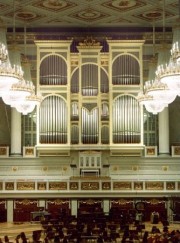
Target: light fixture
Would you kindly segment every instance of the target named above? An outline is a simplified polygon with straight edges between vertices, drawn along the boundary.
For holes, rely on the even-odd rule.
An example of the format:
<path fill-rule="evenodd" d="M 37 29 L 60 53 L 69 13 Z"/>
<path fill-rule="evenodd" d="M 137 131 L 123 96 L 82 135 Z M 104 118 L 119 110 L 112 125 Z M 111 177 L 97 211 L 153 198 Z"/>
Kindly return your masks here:
<path fill-rule="evenodd" d="M 166 84 L 169 89 L 175 92 L 176 92 L 176 94 L 180 96 L 180 54 L 178 42 L 177 42 L 173 44 L 171 51 L 171 57 L 169 63 L 164 66 L 163 65 L 159 66 L 156 73 L 157 77 L 161 80 L 162 83 Z"/>
<path fill-rule="evenodd" d="M 20 81 L 18 80 L 22 80 L 23 74 L 22 69 L 18 66 L 16 65 L 12 66 L 9 60 L 8 49 L 7 51 L 6 34 L 6 28 L 4 23 L 2 19 L 0 19 L 1 28 L 0 29 L 0 41 L 1 39 L 0 48 L 0 97 L 1 97 L 3 93 L 8 91 L 12 85 L 18 82 Z"/>
<path fill-rule="evenodd" d="M 24 102 L 25 98 L 30 95 L 34 92 L 34 87 L 32 83 L 33 82 L 27 82 L 24 80 L 22 80 L 17 83 L 12 85 L 8 92 L 4 92 L 4 94 L 2 96 L 3 101 L 8 105 L 10 105 L 12 107 L 16 107 L 16 106 L 20 101 L 20 103 Z"/>
<path fill-rule="evenodd" d="M 34 93 L 29 96 L 27 96 L 23 102 L 24 103 L 20 103 L 20 101 L 16 106 L 17 111 L 22 113 L 23 115 L 27 115 L 27 114 L 32 112 L 34 110 L 35 106 L 39 105 L 42 100 L 42 97 L 40 96 L 38 96 Z"/>
<path fill-rule="evenodd" d="M 26 26 L 25 24 L 24 33 L 24 39 L 25 53 L 23 56 L 22 62 L 22 66 L 24 73 L 24 78 L 26 81 L 26 83 L 31 84 L 31 92 L 24 97 L 23 102 L 18 101 L 18 102 L 15 103 L 15 106 L 16 110 L 24 115 L 26 115 L 34 110 L 35 106 L 39 105 L 42 100 L 42 98 L 40 95 L 36 95 L 35 92 L 35 87 L 33 83 L 32 82 L 30 66 L 30 63 L 27 57 L 26 52 Z"/>
<path fill-rule="evenodd" d="M 179 1 L 179 16 L 176 21 L 176 23 L 173 28 L 173 42 L 171 52 L 171 56 L 169 61 L 168 64 L 164 65 L 160 65 L 157 70 L 157 76 L 160 78 L 161 82 L 167 84 L 168 88 L 175 91 L 179 97 L 180 95 L 180 0 Z"/>
<path fill-rule="evenodd" d="M 0 41 L 1 39 L 0 48 L 0 96 L 5 104 L 9 105 L 12 107 L 16 108 L 17 111 L 25 115 L 33 111 L 36 105 L 40 103 L 43 97 L 35 95 L 35 86 L 31 80 L 30 71 L 30 65 L 28 66 L 29 70 L 27 72 L 27 67 L 22 70 L 21 65 L 21 60 L 20 53 L 17 46 L 15 42 L 15 13 L 14 15 L 13 23 L 14 25 L 13 29 L 14 37 L 14 42 L 12 45 L 11 52 L 8 52 L 7 48 L 6 35 L 6 29 L 3 21 L 0 19 L 1 24 L 0 31 Z M 27 65 L 27 57 L 25 62 Z M 10 60 L 13 64 L 13 66 L 11 65 Z M 25 45 L 26 47 L 26 42 Z"/>
<path fill-rule="evenodd" d="M 149 81 L 148 81 L 145 83 L 144 90 L 143 92 L 139 92 L 137 99 L 141 105 L 144 105 L 147 111 L 154 114 L 155 115 L 163 110 L 167 105 L 163 100 L 160 100 L 158 103 L 157 100 L 151 95 L 149 95 L 147 91 L 149 86 Z"/>
<path fill-rule="evenodd" d="M 163 93 L 166 88 L 164 84 L 160 83 L 158 79 L 156 78 L 155 77 L 155 72 L 157 64 L 157 58 L 155 54 L 155 26 L 153 21 L 153 56 L 149 63 L 149 80 L 145 82 L 143 90 L 138 95 L 137 99 L 140 104 L 145 106 L 145 109 L 149 112 L 155 114 L 155 115 L 160 112 L 167 106 L 167 102 L 165 100 L 165 96 L 164 98 Z M 164 43 L 162 46 L 163 52 L 161 53 L 164 53 Z M 161 98 L 160 100 L 160 96 L 161 94 Z"/>
<path fill-rule="evenodd" d="M 150 112 L 154 114 L 156 114 L 160 112 L 171 103 L 174 101 L 178 94 L 180 97 L 180 55 L 179 46 L 178 42 L 179 42 L 180 33 L 179 29 L 180 25 L 178 23 L 178 28 L 176 28 L 176 33 L 174 33 L 174 38 L 176 35 L 176 40 L 177 40 L 172 46 L 170 59 L 168 64 L 160 64 L 155 72 L 155 79 L 151 81 L 152 82 L 148 81 L 145 83 L 144 89 L 144 93 L 140 93 L 137 98 L 140 104 L 144 105 L 148 112 Z M 163 30 L 165 30 L 164 24 L 165 20 L 165 12 L 164 10 L 163 13 Z M 163 9 L 165 10 L 165 2 L 164 0 Z M 165 58 L 161 58 L 162 63 L 163 62 Z M 162 52 L 161 55 L 162 57 Z"/>
<path fill-rule="evenodd" d="M 156 77 L 147 89 L 146 91 L 148 95 L 152 96 L 153 98 L 157 103 L 160 102 L 165 104 L 165 106 L 171 103 L 175 100 L 176 96 L 176 92 L 174 90 L 170 90 L 167 85 L 163 83 Z"/>

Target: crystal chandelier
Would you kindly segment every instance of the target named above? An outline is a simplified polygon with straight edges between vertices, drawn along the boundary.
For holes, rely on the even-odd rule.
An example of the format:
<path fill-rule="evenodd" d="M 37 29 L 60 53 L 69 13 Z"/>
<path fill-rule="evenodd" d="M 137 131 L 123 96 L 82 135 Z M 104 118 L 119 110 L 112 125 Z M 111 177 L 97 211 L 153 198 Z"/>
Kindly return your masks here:
<path fill-rule="evenodd" d="M 29 62 L 28 58 L 25 55 L 23 58 L 22 65 L 24 73 L 24 77 L 26 80 L 30 80 L 26 82 L 31 83 L 31 87 L 32 87 L 31 93 L 24 98 L 23 102 L 16 102 L 15 109 L 16 107 L 16 110 L 24 115 L 28 115 L 27 114 L 32 112 L 35 108 L 35 106 L 39 105 L 42 100 L 42 97 L 40 95 L 36 95 L 35 92 L 35 88 L 31 80 L 30 63 Z"/>
<path fill-rule="evenodd" d="M 159 50 L 158 58 L 154 55 L 152 59 L 150 60 L 149 65 L 149 80 L 145 82 L 143 92 L 140 92 L 137 98 L 137 99 L 141 105 L 144 105 L 147 111 L 154 114 L 158 114 L 159 112 L 163 111 L 164 108 L 168 106 L 168 105 L 175 97 L 174 95 L 170 93 L 170 91 L 166 85 L 160 82 L 160 81 L 155 75 L 157 63 L 166 58 L 168 60 L 169 54 L 167 57 L 167 48 L 164 44 L 164 42 Z"/>
<path fill-rule="evenodd" d="M 6 40 L 6 29 L 3 21 L 0 18 L 0 25 L 1 23 L 0 32 L 0 41 L 1 39 L 0 48 L 0 96 L 5 104 L 9 105 L 12 107 L 16 108 L 17 111 L 25 115 L 33 111 L 36 105 L 40 103 L 42 99 L 41 96 L 37 96 L 35 93 L 35 87 L 31 80 L 29 73 L 27 76 L 27 69 L 22 70 L 21 65 L 21 60 L 20 53 L 15 42 L 13 43 L 12 48 L 10 53 L 8 52 Z M 30 68 L 28 72 L 30 73 Z"/>
<path fill-rule="evenodd" d="M 21 101 L 19 102 L 23 102 L 23 101 L 27 95 L 30 95 L 33 91 L 33 87 L 32 83 L 28 82 L 25 81 L 23 77 L 24 72 L 22 71 L 20 54 L 19 50 L 16 44 L 17 43 L 13 43 L 12 47 L 11 45 L 11 50 L 9 53 L 9 57 L 14 66 L 15 68 L 16 66 L 16 73 L 17 73 L 21 74 L 19 76 L 18 82 L 12 84 L 5 92 L 5 89 L 2 95 L 1 95 L 4 102 L 5 103 L 8 105 L 15 107 L 16 102 Z"/>
<path fill-rule="evenodd" d="M 24 80 L 22 80 L 17 83 L 12 85 L 10 89 L 9 89 L 7 93 L 5 91 L 4 94 L 2 96 L 3 101 L 8 105 L 10 105 L 12 107 L 16 107 L 16 103 L 17 105 L 20 101 L 22 103 L 25 99 L 27 96 L 31 95 L 34 91 L 34 87 L 32 83 L 33 82 L 27 82 Z"/>
<path fill-rule="evenodd" d="M 179 97 L 180 95 L 180 52 L 179 48 L 180 36 L 180 27 L 179 22 L 180 18 L 178 18 L 178 25 L 177 25 L 173 34 L 173 41 L 172 48 L 170 52 L 170 54 L 171 54 L 169 59 L 168 64 L 163 64 L 166 58 L 164 54 L 165 52 L 166 51 L 160 52 L 159 56 L 161 60 L 161 64 L 159 64 L 156 71 L 155 72 L 155 78 L 152 82 L 148 81 L 145 84 L 144 89 L 144 93 L 142 92 L 138 95 L 137 100 L 138 100 L 140 104 L 144 105 L 148 112 L 152 112 L 150 113 L 156 114 L 160 112 L 171 103 L 174 101 L 178 94 Z M 163 17 L 166 17 L 165 16 L 165 11 L 163 11 Z M 163 18 L 163 25 L 165 19 Z M 164 58 L 162 55 L 163 52 Z M 153 31 L 153 35 L 154 37 L 154 33 Z"/>
<path fill-rule="evenodd" d="M 173 42 L 170 54 L 171 54 L 168 64 L 164 65 L 161 65 L 158 67 L 156 75 L 158 76 L 162 83 L 166 84 L 170 90 L 174 90 L 179 97 L 180 95 L 180 0 L 179 1 L 179 16 L 177 19 L 173 29 Z"/>
<path fill-rule="evenodd" d="M 27 115 L 27 114 L 32 112 L 34 110 L 35 106 L 39 105 L 42 99 L 42 97 L 40 96 L 38 96 L 34 93 L 29 96 L 27 96 L 23 102 L 24 103 L 20 103 L 20 101 L 16 106 L 17 111 L 23 114 L 23 115 Z"/>
<path fill-rule="evenodd" d="M 180 95 L 180 61 L 178 64 L 174 62 L 170 61 L 170 64 L 165 66 L 167 67 L 165 69 L 163 65 L 158 66 L 157 70 L 155 73 L 156 75 L 154 80 L 150 81 L 146 81 L 144 87 L 144 94 L 140 93 L 137 98 L 140 104 L 144 105 L 147 111 L 156 114 L 160 112 L 171 103 L 173 102 L 178 94 Z M 170 60 L 177 60 L 177 57 L 176 59 L 172 59 L 172 54 L 175 58 L 175 54 L 174 52 L 175 51 L 171 52 L 171 56 Z M 176 56 L 178 52 L 179 53 L 176 48 Z"/>
<path fill-rule="evenodd" d="M 162 65 L 159 66 L 156 73 L 157 77 L 161 80 L 161 82 L 165 84 L 171 91 L 176 92 L 177 93 L 175 94 L 180 96 L 180 53 L 179 46 L 178 42 L 177 42 L 173 44 L 171 51 L 171 57 L 169 63 L 164 66 Z"/>
<path fill-rule="evenodd" d="M 151 86 L 150 81 L 145 82 L 144 91 L 139 93 L 137 99 L 141 105 L 144 105 L 147 111 L 151 113 L 156 114 L 162 111 L 163 111 L 163 110 L 167 105 L 168 104 L 163 101 L 165 100 L 161 100 L 157 101 L 157 99 L 151 95 L 150 95 L 148 91 L 152 89 L 150 89 Z"/>
<path fill-rule="evenodd" d="M 12 85 L 18 82 L 20 81 L 18 80 L 22 80 L 23 74 L 23 72 L 20 66 L 16 65 L 12 66 L 9 60 L 9 58 L 6 41 L 6 29 L 4 24 L 2 20 L 0 18 L 0 25 L 1 23 L 0 32 L 0 41 L 1 39 L 0 48 L 0 97 L 1 97 L 3 93 L 8 91 Z"/>

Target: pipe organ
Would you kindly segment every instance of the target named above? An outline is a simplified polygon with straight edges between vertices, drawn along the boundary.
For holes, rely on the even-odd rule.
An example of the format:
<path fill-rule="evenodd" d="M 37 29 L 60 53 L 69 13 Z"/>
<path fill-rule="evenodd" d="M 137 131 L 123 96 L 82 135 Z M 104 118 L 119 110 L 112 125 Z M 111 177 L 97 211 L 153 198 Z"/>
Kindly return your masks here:
<path fill-rule="evenodd" d="M 38 112 L 38 146 L 49 144 L 66 145 L 69 149 L 72 146 L 81 147 L 85 146 L 94 149 L 93 145 L 100 149 L 105 146 L 109 145 L 112 149 L 119 145 L 118 149 L 125 145 L 129 147 L 136 145 L 137 149 L 142 149 L 143 145 L 143 127 L 142 110 L 136 99 L 142 83 L 142 51 L 143 41 L 134 42 L 106 40 L 110 50 L 103 54 L 101 43 L 91 39 L 77 44 L 77 53 L 71 53 L 72 40 L 64 41 L 50 41 L 46 42 L 36 41 L 39 70 L 37 75 L 39 82 L 37 88 L 44 98 Z"/>
<path fill-rule="evenodd" d="M 62 144 L 67 143 L 67 109 L 66 102 L 60 97 L 53 95 L 45 98 L 42 102 L 40 109 L 40 134 L 39 132 L 40 138 L 40 143 L 51 144 Z"/>
<path fill-rule="evenodd" d="M 67 83 L 67 66 L 65 62 L 61 56 L 55 55 L 49 55 L 51 56 L 44 57 L 44 58 L 42 61 L 40 71 L 40 84 L 43 85 L 66 85 Z"/>
<path fill-rule="evenodd" d="M 116 143 L 129 143 L 131 144 L 136 143 L 140 143 L 140 133 L 141 129 L 140 122 L 140 115 L 139 117 L 140 112 L 139 105 L 137 101 L 134 97 L 123 95 L 124 96 L 120 96 L 116 99 L 115 100 L 113 104 L 113 118 L 114 116 L 113 123 L 113 142 Z"/>

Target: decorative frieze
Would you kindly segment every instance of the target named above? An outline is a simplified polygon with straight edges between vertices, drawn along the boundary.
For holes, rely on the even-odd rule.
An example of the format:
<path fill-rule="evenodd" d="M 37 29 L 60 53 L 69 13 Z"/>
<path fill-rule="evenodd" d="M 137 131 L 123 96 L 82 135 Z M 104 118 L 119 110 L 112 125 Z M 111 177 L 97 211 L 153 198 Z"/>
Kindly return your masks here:
<path fill-rule="evenodd" d="M 46 191 L 48 194 L 48 191 L 77 191 L 83 193 L 83 191 L 87 191 L 92 190 L 99 193 L 105 191 L 109 192 L 116 191 L 130 191 L 135 192 L 139 191 L 140 193 L 152 191 L 154 192 L 158 191 L 165 192 L 173 191 L 175 192 L 180 191 L 180 181 L 164 181 L 166 182 L 160 181 L 118 181 L 103 179 L 97 179 L 94 181 L 88 179 L 84 180 L 77 179 L 73 181 L 69 180 L 63 181 L 40 181 L 36 180 L 26 181 L 0 181 L 0 191 L 25 191 L 30 193 L 33 191 Z"/>

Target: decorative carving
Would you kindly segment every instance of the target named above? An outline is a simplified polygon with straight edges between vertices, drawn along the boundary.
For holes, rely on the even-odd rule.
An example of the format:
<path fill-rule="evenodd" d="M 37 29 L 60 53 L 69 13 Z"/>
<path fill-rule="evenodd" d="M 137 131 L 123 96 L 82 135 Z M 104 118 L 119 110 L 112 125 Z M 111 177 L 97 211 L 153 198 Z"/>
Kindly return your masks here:
<path fill-rule="evenodd" d="M 104 60 L 101 61 L 101 66 L 108 66 L 108 64 L 109 64 L 107 60 L 106 61 Z"/>
<path fill-rule="evenodd" d="M 80 46 L 87 47 L 100 46 L 100 42 L 99 42 L 92 38 L 92 35 L 91 37 L 87 36 L 89 37 L 85 37 L 87 38 L 83 40 L 85 41 L 79 43 Z"/>
<path fill-rule="evenodd" d="M 45 172 L 48 171 L 48 167 L 47 166 L 43 166 L 42 170 Z"/>
<path fill-rule="evenodd" d="M 67 183 L 65 182 L 49 182 L 49 190 L 67 190 Z"/>
<path fill-rule="evenodd" d="M 63 199 L 65 200 L 57 199 L 53 200 L 52 198 L 52 200 L 48 200 L 47 202 L 48 204 L 61 205 L 65 205 L 65 204 L 69 205 L 69 200 Z"/>
<path fill-rule="evenodd" d="M 162 170 L 165 171 L 167 171 L 169 167 L 167 166 L 162 166 Z"/>
<path fill-rule="evenodd" d="M 131 182 L 114 182 L 113 185 L 113 189 L 116 190 L 131 190 Z"/>
<path fill-rule="evenodd" d="M 70 190 L 78 190 L 79 186 L 78 187 L 78 182 L 70 182 Z"/>
<path fill-rule="evenodd" d="M 24 200 L 15 200 L 15 206 L 18 207 L 18 205 L 22 205 L 27 206 L 32 205 L 37 206 L 38 201 L 36 200 L 22 199 Z"/>
<path fill-rule="evenodd" d="M 165 201 L 160 199 L 152 198 L 154 199 L 151 199 L 144 202 L 149 203 L 152 205 L 164 204 Z"/>
<path fill-rule="evenodd" d="M 14 182 L 5 182 L 5 190 L 14 190 Z"/>
<path fill-rule="evenodd" d="M 148 157 L 156 157 L 157 155 L 157 146 L 148 146 L 146 147 L 145 148 L 145 156 Z"/>
<path fill-rule="evenodd" d="M 6 153 L 7 148 L 5 147 L 0 147 L 0 155 L 3 156 L 1 155 L 6 155 L 7 151 Z"/>
<path fill-rule="evenodd" d="M 8 157 L 9 155 L 9 147 L 5 146 L 4 147 L 0 147 L 0 157 Z"/>
<path fill-rule="evenodd" d="M 134 190 L 143 190 L 143 182 L 134 182 Z"/>
<path fill-rule="evenodd" d="M 37 189 L 40 190 L 46 190 L 47 189 L 46 182 L 38 182 L 37 185 Z"/>
<path fill-rule="evenodd" d="M 111 183 L 109 182 L 102 182 L 102 190 L 110 190 L 111 188 Z"/>
<path fill-rule="evenodd" d="M 163 182 L 146 182 L 145 186 L 146 188 L 146 190 L 163 190 L 164 189 L 164 185 Z"/>
<path fill-rule="evenodd" d="M 17 166 L 13 166 L 12 169 L 13 173 L 14 172 L 18 171 L 18 167 Z"/>
<path fill-rule="evenodd" d="M 137 171 L 139 169 L 138 166 L 133 166 L 132 169 L 133 171 Z"/>
<path fill-rule="evenodd" d="M 172 146 L 172 157 L 180 157 L 180 146 Z"/>
<path fill-rule="evenodd" d="M 124 199 L 120 199 L 118 200 L 113 200 L 112 199 L 111 204 L 115 206 L 116 205 L 122 205 L 120 206 L 124 205 L 131 204 L 134 202 L 132 200 Z"/>
<path fill-rule="evenodd" d="M 26 157 L 35 157 L 36 156 L 35 147 L 31 147 L 27 146 L 29 147 L 23 147 L 23 156 Z"/>
<path fill-rule="evenodd" d="M 180 146 L 175 146 L 174 149 L 174 155 L 180 155 Z"/>
<path fill-rule="evenodd" d="M 35 182 L 17 182 L 17 190 L 35 190 Z"/>
<path fill-rule="evenodd" d="M 82 182 L 81 185 L 81 189 L 84 190 L 99 190 L 99 182 Z"/>
<path fill-rule="evenodd" d="M 97 204 L 95 205 L 100 204 L 101 206 L 102 202 L 101 200 L 87 199 L 88 200 L 85 199 L 83 200 L 79 200 L 79 204 L 82 205 L 93 205 Z"/>
<path fill-rule="evenodd" d="M 78 5 L 69 1 L 65 1 L 53 0 L 45 0 L 41 1 L 36 1 L 38 2 L 33 5 L 36 6 L 39 8 L 45 9 L 46 11 L 50 10 L 56 12 L 60 11 L 64 11 L 68 9 L 69 8 L 71 8 L 76 6 Z M 58 20 L 57 21 L 58 23 Z"/>
<path fill-rule="evenodd" d="M 167 182 L 166 185 L 166 190 L 175 190 L 175 182 Z"/>
<path fill-rule="evenodd" d="M 78 66 L 79 62 L 74 60 L 71 61 L 71 66 Z"/>

